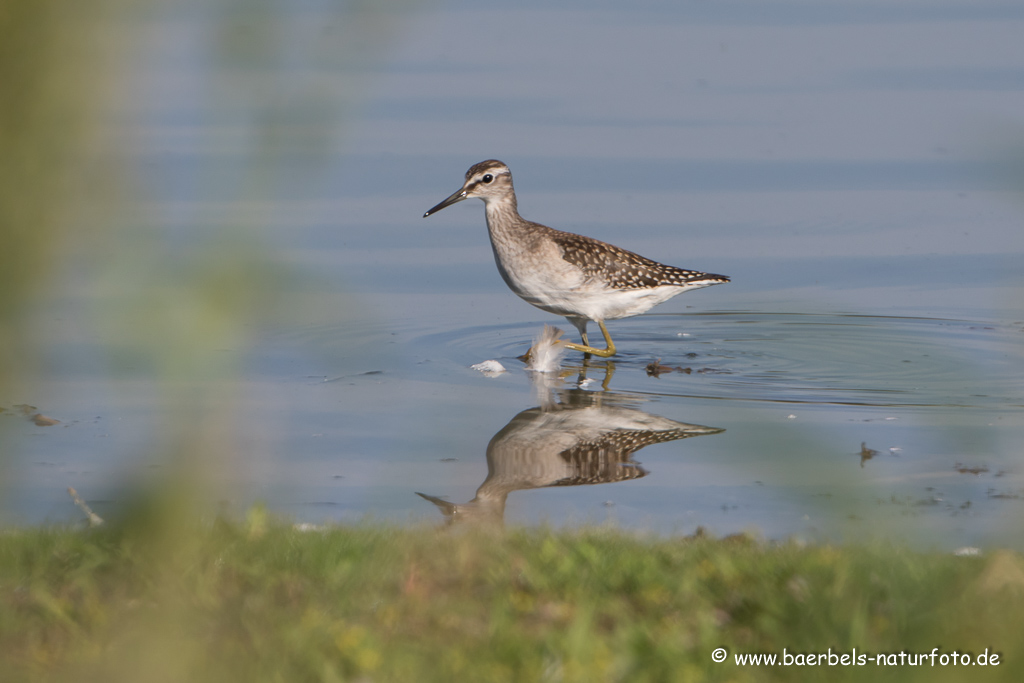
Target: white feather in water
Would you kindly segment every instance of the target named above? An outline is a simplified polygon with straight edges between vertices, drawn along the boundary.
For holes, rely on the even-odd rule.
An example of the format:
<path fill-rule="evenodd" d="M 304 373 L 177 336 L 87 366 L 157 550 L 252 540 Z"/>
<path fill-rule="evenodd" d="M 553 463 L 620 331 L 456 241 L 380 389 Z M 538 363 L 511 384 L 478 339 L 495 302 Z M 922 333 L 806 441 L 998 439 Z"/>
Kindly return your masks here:
<path fill-rule="evenodd" d="M 560 338 L 563 334 L 562 330 L 549 325 L 545 325 L 539 337 L 534 340 L 527 363 L 527 369 L 537 372 L 546 373 L 556 372 L 561 369 L 560 362 L 566 351 L 565 341 Z"/>
<path fill-rule="evenodd" d="M 500 362 L 494 360 L 489 360 L 470 366 L 471 368 L 480 372 L 489 377 L 495 377 L 507 371 Z"/>

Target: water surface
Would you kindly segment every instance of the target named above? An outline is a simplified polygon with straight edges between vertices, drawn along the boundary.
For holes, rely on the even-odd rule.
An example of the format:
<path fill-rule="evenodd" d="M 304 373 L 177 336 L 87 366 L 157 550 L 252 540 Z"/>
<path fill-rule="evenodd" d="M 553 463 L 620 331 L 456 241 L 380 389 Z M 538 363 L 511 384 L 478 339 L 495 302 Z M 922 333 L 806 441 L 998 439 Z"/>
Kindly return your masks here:
<path fill-rule="evenodd" d="M 239 510 L 256 500 L 304 522 L 446 519 L 456 504 L 501 498 L 486 514 L 512 524 L 610 523 L 664 533 L 752 531 L 772 538 L 852 539 L 884 536 L 944 547 L 1021 542 L 1018 523 L 1024 514 L 1024 322 L 1020 112 L 1024 110 L 1024 10 L 997 3 L 776 4 L 647 4 L 639 10 L 577 3 L 496 8 L 448 3 L 390 17 L 386 48 L 334 72 L 302 52 L 301 38 L 346 31 L 346 21 L 312 4 L 281 10 L 276 20 L 297 36 L 282 58 L 252 68 L 282 89 L 272 111 L 291 130 L 314 131 L 323 144 L 285 136 L 286 152 L 259 197 L 237 189 L 251 150 L 252 111 L 210 94 L 231 69 L 211 48 L 206 11 L 184 4 L 140 22 L 149 39 L 124 89 L 134 97 L 111 130 L 132 126 L 129 150 L 164 238 L 182 250 L 203 249 L 207 235 L 255 215 L 278 264 L 300 275 L 302 294 L 289 325 L 256 329 L 250 345 L 222 349 L 241 363 L 243 455 L 223 464 L 223 499 Z M 647 315 L 609 324 L 621 355 L 586 367 L 570 353 L 563 375 L 540 385 L 518 360 L 545 323 L 567 324 L 516 299 L 496 274 L 478 202 L 467 202 L 423 221 L 421 213 L 458 187 L 467 166 L 498 157 L 512 168 L 524 217 L 605 240 L 674 265 L 731 275 L 733 282 L 675 298 Z M 20 522 L 77 517 L 62 489 L 72 484 L 102 513 L 116 503 L 125 481 L 162 463 L 140 449 L 159 421 L 159 394 L 141 373 L 111 372 L 98 341 L 74 323 L 91 295 L 83 289 L 56 309 L 49 376 L 26 401 L 63 422 L 45 429 L 20 420 L 18 487 L 9 512 Z M 469 367 L 492 358 L 509 370 L 490 378 Z"/>

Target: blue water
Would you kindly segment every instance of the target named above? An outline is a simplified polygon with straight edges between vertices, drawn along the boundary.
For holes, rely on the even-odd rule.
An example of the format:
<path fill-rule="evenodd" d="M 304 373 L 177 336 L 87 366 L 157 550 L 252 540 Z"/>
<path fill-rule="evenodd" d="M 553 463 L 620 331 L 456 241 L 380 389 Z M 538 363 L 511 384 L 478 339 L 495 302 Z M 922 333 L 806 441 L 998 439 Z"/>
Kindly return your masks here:
<path fill-rule="evenodd" d="M 1024 419 L 1024 132 L 1024 7 L 967 1 L 944 3 L 702 3 L 538 3 L 498 8 L 473 4 L 404 5 L 387 12 L 351 15 L 313 3 L 279 4 L 266 16 L 243 14 L 239 3 L 169 3 L 149 18 L 134 18 L 144 39 L 121 85 L 124 99 L 107 126 L 124 137 L 156 236 L 182 253 L 206 248 L 208 235 L 239 228 L 267 247 L 292 288 L 288 321 L 254 327 L 245 343 L 223 350 L 240 362 L 237 453 L 218 465 L 214 494 L 239 510 L 257 500 L 302 521 L 445 520 L 441 510 L 415 492 L 464 504 L 517 457 L 540 469 L 576 463 L 562 479 L 522 478 L 505 487 L 505 523 L 608 523 L 665 533 L 754 531 L 765 536 L 848 540 L 883 536 L 943 547 L 1022 543 Z M 609 324 L 620 351 L 609 379 L 603 361 L 583 370 L 571 354 L 557 383 L 539 389 L 518 360 L 544 323 L 567 324 L 518 300 L 496 275 L 479 202 L 467 202 L 424 220 L 421 213 L 457 188 L 467 167 L 488 157 L 510 164 L 524 217 L 605 240 L 674 265 L 731 275 L 733 282 L 679 297 L 644 316 Z M 111 369 L 101 344 L 70 322 L 51 338 L 50 372 L 25 400 L 63 423 L 45 429 L 21 420 L 10 516 L 21 523 L 77 518 L 63 490 L 71 484 L 101 512 L 113 510 L 125 483 L 166 466 L 144 446 L 161 422 L 160 395 L 144 372 Z M 641 415 L 723 431 L 646 445 L 614 462 L 582 464 L 584 445 L 608 434 L 540 430 L 537 446 L 509 452 L 490 443 L 503 429 L 516 430 L 545 402 L 608 427 Z M 243 49 L 262 21 L 273 28 L 273 49 Z M 642 477 L 582 484 L 583 473 L 636 470 Z M 564 439 L 577 458 L 545 459 L 544 439 Z M 67 294 L 59 311 L 73 321 L 85 289 Z M 509 371 L 489 378 L 469 366 L 493 358 Z M 679 371 L 647 374 L 654 360 Z"/>

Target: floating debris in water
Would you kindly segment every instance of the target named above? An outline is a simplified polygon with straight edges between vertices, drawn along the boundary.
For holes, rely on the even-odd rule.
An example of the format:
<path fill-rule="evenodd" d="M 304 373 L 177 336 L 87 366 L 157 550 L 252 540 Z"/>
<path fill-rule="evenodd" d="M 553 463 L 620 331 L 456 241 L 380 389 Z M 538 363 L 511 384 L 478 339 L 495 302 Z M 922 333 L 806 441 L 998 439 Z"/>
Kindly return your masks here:
<path fill-rule="evenodd" d="M 673 371 L 673 367 L 661 365 L 661 359 L 659 358 L 646 365 L 646 371 L 647 375 L 657 377 L 661 374 L 671 372 Z"/>
<path fill-rule="evenodd" d="M 864 467 L 864 463 L 868 460 L 872 459 L 876 455 L 878 454 L 878 451 L 873 449 L 867 448 L 866 442 L 862 442 L 861 445 L 860 455 L 861 459 L 861 467 Z"/>
<path fill-rule="evenodd" d="M 37 426 L 44 427 L 53 426 L 61 423 L 61 421 L 42 414 L 35 405 L 24 404 L 17 404 L 12 407 L 13 412 L 9 412 L 0 406 L 0 413 L 6 413 L 10 415 L 19 414 L 32 422 Z"/>
<path fill-rule="evenodd" d="M 962 474 L 972 474 L 976 476 L 980 474 L 989 472 L 988 468 L 984 466 L 968 466 L 960 463 L 956 463 L 953 469 Z"/>
<path fill-rule="evenodd" d="M 659 358 L 646 366 L 646 372 L 648 376 L 658 377 L 662 374 L 666 373 L 677 372 L 688 374 L 692 374 L 692 368 L 688 367 L 682 367 L 678 366 L 674 367 L 663 365 L 661 365 L 661 359 Z"/>
<path fill-rule="evenodd" d="M 495 360 L 488 360 L 471 366 L 471 368 L 480 372 L 489 377 L 495 377 L 507 371 L 504 366 L 499 362 Z"/>
<path fill-rule="evenodd" d="M 700 374 L 731 374 L 731 371 L 706 367 L 695 370 L 691 367 L 672 366 L 662 365 L 660 357 L 647 365 L 645 369 L 648 376 L 658 377 L 662 374 L 674 372 L 689 374 L 695 373 Z M 687 354 L 688 358 L 692 354 Z"/>
<path fill-rule="evenodd" d="M 67 490 L 73 501 L 86 516 L 90 527 L 96 527 L 101 525 L 105 522 L 100 516 L 94 513 L 91 509 L 79 495 L 73 487 L 68 487 Z"/>

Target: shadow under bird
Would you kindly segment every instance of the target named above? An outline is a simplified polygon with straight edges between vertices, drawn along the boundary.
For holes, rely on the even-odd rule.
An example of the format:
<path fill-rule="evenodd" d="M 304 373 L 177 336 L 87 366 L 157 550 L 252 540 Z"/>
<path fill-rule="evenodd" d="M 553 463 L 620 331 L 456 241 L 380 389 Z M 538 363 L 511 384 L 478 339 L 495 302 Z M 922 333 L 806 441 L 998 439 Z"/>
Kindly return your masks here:
<path fill-rule="evenodd" d="M 538 308 L 565 317 L 579 330 L 583 344 L 565 343 L 567 348 L 602 357 L 611 357 L 616 351 L 604 321 L 640 315 L 652 307 L 688 290 L 729 282 L 729 277 L 665 265 L 631 252 L 592 238 L 558 230 L 524 219 L 519 215 L 511 173 L 507 165 L 497 160 L 486 160 L 473 166 L 466 172 L 464 184 L 460 189 L 425 213 L 424 218 L 462 200 L 474 197 L 484 200 L 489 234 L 498 270 L 506 283 L 517 295 Z M 606 344 L 606 349 L 594 348 L 588 341 L 587 324 L 592 320 L 599 325 Z"/>

